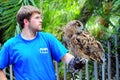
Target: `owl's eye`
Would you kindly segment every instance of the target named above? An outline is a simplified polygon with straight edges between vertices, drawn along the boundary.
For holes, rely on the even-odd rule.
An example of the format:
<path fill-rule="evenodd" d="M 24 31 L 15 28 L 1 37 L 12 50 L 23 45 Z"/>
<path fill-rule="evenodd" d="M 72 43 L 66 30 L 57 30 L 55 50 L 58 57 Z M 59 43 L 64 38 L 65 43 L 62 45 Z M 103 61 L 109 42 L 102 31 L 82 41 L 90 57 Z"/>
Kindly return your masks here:
<path fill-rule="evenodd" d="M 76 24 L 79 28 L 81 25 L 79 21 L 76 21 Z"/>

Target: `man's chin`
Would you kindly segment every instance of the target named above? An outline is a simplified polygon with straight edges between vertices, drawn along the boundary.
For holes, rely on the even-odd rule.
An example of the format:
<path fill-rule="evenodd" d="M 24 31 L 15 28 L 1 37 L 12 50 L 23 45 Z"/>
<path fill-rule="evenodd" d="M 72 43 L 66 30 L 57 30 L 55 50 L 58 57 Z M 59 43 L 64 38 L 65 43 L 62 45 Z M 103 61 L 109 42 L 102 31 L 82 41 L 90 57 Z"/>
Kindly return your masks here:
<path fill-rule="evenodd" d="M 41 32 L 42 30 L 43 29 L 39 29 L 38 31 L 37 29 L 37 32 Z"/>

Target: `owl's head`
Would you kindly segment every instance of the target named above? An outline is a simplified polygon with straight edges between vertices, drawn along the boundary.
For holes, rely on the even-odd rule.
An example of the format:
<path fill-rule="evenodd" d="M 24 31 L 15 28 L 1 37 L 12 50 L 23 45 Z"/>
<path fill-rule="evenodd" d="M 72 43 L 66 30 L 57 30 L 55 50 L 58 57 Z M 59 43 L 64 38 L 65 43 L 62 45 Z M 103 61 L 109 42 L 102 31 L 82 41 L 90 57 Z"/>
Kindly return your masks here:
<path fill-rule="evenodd" d="M 73 34 L 80 32 L 83 28 L 83 24 L 78 20 L 74 20 L 69 22 L 68 22 L 64 28 L 64 33 L 70 38 L 71 38 Z"/>

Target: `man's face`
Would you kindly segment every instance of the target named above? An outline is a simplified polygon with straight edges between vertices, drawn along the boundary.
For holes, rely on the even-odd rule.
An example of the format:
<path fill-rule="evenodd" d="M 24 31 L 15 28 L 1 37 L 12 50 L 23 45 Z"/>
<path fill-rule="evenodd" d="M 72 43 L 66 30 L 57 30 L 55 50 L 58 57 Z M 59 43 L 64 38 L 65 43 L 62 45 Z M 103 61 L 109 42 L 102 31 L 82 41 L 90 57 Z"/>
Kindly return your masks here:
<path fill-rule="evenodd" d="M 40 14 L 36 13 L 32 14 L 32 15 L 29 21 L 29 29 L 33 31 L 41 31 L 42 29 L 42 18 Z"/>

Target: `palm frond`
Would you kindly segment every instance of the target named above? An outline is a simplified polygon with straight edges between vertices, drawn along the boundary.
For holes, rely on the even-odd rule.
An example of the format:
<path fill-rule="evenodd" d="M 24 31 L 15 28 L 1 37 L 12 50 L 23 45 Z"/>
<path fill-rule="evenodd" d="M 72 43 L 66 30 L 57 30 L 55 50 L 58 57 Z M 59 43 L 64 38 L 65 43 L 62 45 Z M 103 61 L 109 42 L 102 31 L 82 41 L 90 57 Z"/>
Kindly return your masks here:
<path fill-rule="evenodd" d="M 16 28 L 20 25 L 17 25 L 16 16 L 17 13 L 19 9 L 22 5 L 31 5 L 36 6 L 36 3 L 35 5 L 34 0 L 9 0 L 5 1 L 2 1 L 0 4 L 0 30 L 3 30 L 2 33 L 3 38 L 4 36 L 3 41 L 5 41 L 15 35 Z"/>

